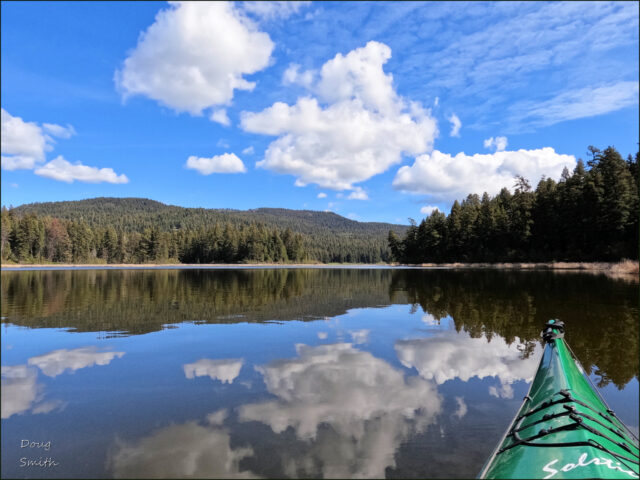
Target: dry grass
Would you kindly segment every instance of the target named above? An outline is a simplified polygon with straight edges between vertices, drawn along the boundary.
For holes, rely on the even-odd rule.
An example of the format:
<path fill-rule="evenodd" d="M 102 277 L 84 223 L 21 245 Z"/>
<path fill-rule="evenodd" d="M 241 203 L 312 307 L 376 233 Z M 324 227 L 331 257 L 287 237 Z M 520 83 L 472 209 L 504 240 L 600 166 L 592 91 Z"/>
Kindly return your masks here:
<path fill-rule="evenodd" d="M 414 266 L 424 267 L 455 268 L 480 268 L 497 269 L 520 270 L 552 270 L 558 272 L 578 272 L 585 273 L 604 274 L 610 277 L 635 282 L 639 282 L 639 262 L 631 260 L 625 259 L 619 262 L 551 262 L 529 263 L 447 263 L 440 264 L 427 263 Z"/>

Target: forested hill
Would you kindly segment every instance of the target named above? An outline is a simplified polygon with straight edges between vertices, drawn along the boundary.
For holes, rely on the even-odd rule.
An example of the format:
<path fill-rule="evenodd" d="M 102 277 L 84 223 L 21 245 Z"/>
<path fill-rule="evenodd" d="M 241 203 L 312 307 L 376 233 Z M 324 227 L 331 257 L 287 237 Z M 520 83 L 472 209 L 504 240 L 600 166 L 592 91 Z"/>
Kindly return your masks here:
<path fill-rule="evenodd" d="M 269 208 L 261 208 L 247 211 L 224 209 L 187 208 L 164 204 L 150 199 L 101 197 L 87 200 L 25 204 L 3 213 L 3 259 L 11 258 L 17 261 L 35 261 L 39 258 L 56 261 L 59 256 L 46 248 L 48 232 L 53 233 L 59 226 L 51 227 L 49 219 L 59 219 L 70 236 L 74 228 L 70 222 L 85 225 L 90 232 L 87 252 L 77 256 L 74 252 L 62 256 L 76 262 L 84 262 L 101 257 L 112 262 L 127 260 L 133 263 L 173 259 L 187 263 L 201 263 L 245 261 L 303 261 L 372 263 L 390 260 L 387 238 L 390 229 L 402 236 L 406 231 L 406 226 L 383 223 L 353 221 L 331 212 Z M 44 238 L 41 243 L 37 232 L 32 235 L 25 230 L 38 230 L 35 225 L 19 225 L 34 215 L 40 222 Z M 120 252 L 111 258 L 109 244 L 120 242 Z M 288 251 L 287 255 L 282 254 L 282 244 Z M 71 245 L 78 242 L 70 237 Z M 158 249 L 152 245 L 159 242 Z"/>
<path fill-rule="evenodd" d="M 316 234 L 323 230 L 336 234 L 361 234 L 380 235 L 385 238 L 390 229 L 405 233 L 407 226 L 373 222 L 358 222 L 330 212 L 276 208 L 261 208 L 248 210 L 188 208 L 164 204 L 160 202 L 143 198 L 127 198 L 100 197 L 86 200 L 24 204 L 12 210 L 19 215 L 30 213 L 70 220 L 82 220 L 92 227 L 112 227 L 128 232 L 141 232 L 146 228 L 158 228 L 162 231 L 169 231 L 175 229 L 195 229 L 217 223 L 228 222 L 235 225 L 248 225 L 252 223 L 260 223 L 266 226 L 282 229 L 290 228 L 294 232 L 309 234 Z"/>

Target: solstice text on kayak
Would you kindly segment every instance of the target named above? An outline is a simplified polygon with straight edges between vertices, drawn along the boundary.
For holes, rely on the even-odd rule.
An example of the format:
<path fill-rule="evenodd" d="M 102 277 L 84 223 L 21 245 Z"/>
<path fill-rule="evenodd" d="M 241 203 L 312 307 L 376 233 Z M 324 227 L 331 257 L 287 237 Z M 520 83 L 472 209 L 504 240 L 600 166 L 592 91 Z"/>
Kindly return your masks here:
<path fill-rule="evenodd" d="M 583 453 L 579 458 L 577 464 L 568 463 L 558 470 L 550 467 L 559 461 L 557 459 L 553 460 L 543 467 L 543 471 L 549 473 L 544 479 L 548 479 L 554 477 L 559 471 L 568 472 L 576 468 L 585 467 L 592 464 L 599 465 L 603 465 L 610 469 L 619 471 L 629 475 L 634 478 L 638 478 L 638 474 L 633 471 L 622 468 L 620 462 L 615 462 L 615 466 L 612 459 L 598 458 L 597 457 L 587 461 L 588 455 L 587 453 Z"/>

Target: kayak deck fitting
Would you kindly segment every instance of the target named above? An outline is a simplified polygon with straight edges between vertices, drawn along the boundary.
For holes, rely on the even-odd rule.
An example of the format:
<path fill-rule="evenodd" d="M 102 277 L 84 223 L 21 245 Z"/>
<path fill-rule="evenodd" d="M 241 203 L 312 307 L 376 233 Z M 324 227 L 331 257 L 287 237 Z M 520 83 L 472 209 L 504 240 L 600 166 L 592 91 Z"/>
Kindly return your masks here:
<path fill-rule="evenodd" d="M 479 478 L 542 478 L 547 479 L 606 478 L 629 479 L 638 478 L 638 439 L 615 415 L 592 385 L 580 364 L 564 340 L 564 322 L 550 320 L 545 326 L 542 335 L 546 345 L 535 377 L 516 417 L 480 473 Z"/>

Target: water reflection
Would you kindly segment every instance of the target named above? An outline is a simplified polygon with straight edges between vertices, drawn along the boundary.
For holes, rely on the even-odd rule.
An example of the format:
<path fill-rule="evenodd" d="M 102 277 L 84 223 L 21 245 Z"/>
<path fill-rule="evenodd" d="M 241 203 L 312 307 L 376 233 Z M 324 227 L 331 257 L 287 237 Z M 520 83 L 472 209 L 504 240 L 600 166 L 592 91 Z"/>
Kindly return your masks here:
<path fill-rule="evenodd" d="M 91 367 L 95 365 L 108 365 L 113 359 L 122 357 L 125 352 L 108 352 L 100 351 L 94 346 L 69 350 L 63 349 L 52 351 L 46 354 L 32 357 L 27 360 L 27 364 L 1 367 L 1 419 L 9 418 L 13 415 L 29 412 L 33 414 L 47 413 L 64 407 L 65 403 L 61 400 L 54 400 L 44 401 L 44 385 L 38 381 L 38 368 L 46 376 L 55 377 L 68 370 L 74 372 L 79 369 Z"/>
<path fill-rule="evenodd" d="M 549 317 L 566 321 L 568 341 L 585 366 L 599 376 L 614 409 L 637 427 L 638 328 L 638 286 L 594 276 L 553 274 L 548 272 L 469 272 L 414 270 L 261 270 L 251 271 L 71 271 L 2 273 L 2 417 L 3 477 L 36 476 L 19 468 L 21 437 L 51 439 L 56 450 L 50 453 L 61 466 L 45 473 L 51 477 L 297 477 L 473 477 L 516 412 L 541 352 L 539 328 Z"/>
<path fill-rule="evenodd" d="M 186 378 L 192 379 L 196 377 L 208 376 L 213 380 L 218 380 L 224 383 L 232 383 L 239 374 L 243 364 L 243 359 L 210 359 L 204 358 L 192 363 L 183 365 L 183 367 Z"/>
<path fill-rule="evenodd" d="M 33 357 L 28 359 L 27 364 L 39 367 L 43 374 L 51 377 L 55 377 L 67 370 L 73 372 L 79 369 L 84 368 L 91 367 L 95 365 L 107 365 L 115 358 L 121 358 L 125 352 L 100 352 L 96 346 L 90 346 L 71 350 L 63 349 L 53 351 L 43 355 Z"/>
<path fill-rule="evenodd" d="M 229 433 L 216 425 L 207 424 L 202 425 L 194 421 L 179 425 L 173 425 L 159 430 L 148 437 L 134 443 L 119 441 L 114 454 L 110 462 L 115 478 L 256 478 L 249 472 L 240 470 L 240 461 L 253 453 L 253 449 L 246 447 L 232 448 Z"/>
<path fill-rule="evenodd" d="M 400 340 L 396 341 L 395 348 L 401 363 L 408 368 L 415 368 L 423 378 L 434 379 L 439 385 L 448 380 L 459 379 L 466 382 L 473 377 L 483 378 L 490 377 L 497 377 L 500 386 L 490 386 L 490 394 L 504 398 L 513 398 L 513 391 L 510 385 L 517 380 L 531 381 L 536 371 L 542 349 L 539 344 L 533 344 L 533 351 L 528 350 L 518 338 L 510 345 L 501 337 L 493 337 L 489 344 L 485 338 L 473 338 L 466 332 L 444 331 L 427 338 Z"/>
<path fill-rule="evenodd" d="M 19 365 L 15 366 L 1 366 L 2 382 L 1 387 L 1 419 L 8 418 L 15 414 L 20 414 L 30 409 L 37 399 L 41 386 L 37 384 L 37 370 L 26 365 Z"/>
<path fill-rule="evenodd" d="M 305 454 L 292 456 L 284 455 L 283 461 L 288 477 L 319 476 L 334 478 L 383 478 L 386 468 L 395 466 L 394 455 L 398 447 L 410 434 L 423 431 L 441 410 L 442 400 L 433 383 L 417 377 L 405 378 L 402 372 L 368 352 L 358 350 L 349 342 L 318 346 L 296 345 L 297 358 L 278 360 L 257 368 L 262 375 L 268 391 L 277 398 L 270 401 L 244 405 L 238 408 L 239 421 L 258 421 L 270 426 L 274 433 L 281 433 L 291 428 L 299 439 L 307 443 Z"/>

